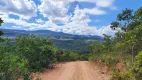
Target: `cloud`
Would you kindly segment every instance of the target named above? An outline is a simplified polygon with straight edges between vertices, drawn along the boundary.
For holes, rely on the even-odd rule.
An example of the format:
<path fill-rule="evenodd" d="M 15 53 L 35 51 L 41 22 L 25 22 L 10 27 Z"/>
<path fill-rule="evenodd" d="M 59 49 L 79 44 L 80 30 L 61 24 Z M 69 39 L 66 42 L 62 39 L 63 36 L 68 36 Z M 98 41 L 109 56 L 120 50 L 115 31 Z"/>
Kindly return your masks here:
<path fill-rule="evenodd" d="M 40 19 L 36 19 L 36 22 L 42 24 L 45 22 L 44 20 Z"/>
<path fill-rule="evenodd" d="M 50 30 L 55 31 L 67 33 L 73 34 L 84 35 L 96 35 L 103 36 L 103 34 L 107 34 L 111 35 L 115 33 L 115 31 L 110 28 L 108 24 L 108 26 L 104 26 L 98 29 L 96 29 L 96 26 L 91 27 L 87 24 L 91 21 L 89 18 L 85 13 L 86 12 L 82 11 L 83 10 L 78 7 L 78 6 L 75 8 L 74 15 L 73 17 L 72 15 L 71 21 L 67 24 L 63 26 L 58 26 L 50 28 Z"/>
<path fill-rule="evenodd" d="M 69 17 L 70 16 L 67 16 L 68 9 L 69 5 L 68 7 L 69 1 L 67 0 L 41 0 L 41 5 L 38 6 L 38 8 L 41 13 L 44 17 L 48 17 L 50 21 L 54 22 L 55 23 L 60 23 L 64 24 L 68 23 Z"/>
<path fill-rule="evenodd" d="M 6 15 L 11 14 L 12 14 L 20 16 L 20 18 L 28 19 L 35 16 L 36 14 L 37 9 L 35 3 L 31 0 L 0 0 L 0 14 L 8 14 Z"/>
<path fill-rule="evenodd" d="M 67 14 L 69 7 L 69 3 L 72 1 L 66 0 L 41 0 L 41 5 L 38 6 L 38 8 L 40 12 L 43 16 L 48 18 L 48 19 L 54 23 L 58 24 L 63 23 L 61 24 L 65 24 L 69 23 L 70 19 L 72 15 L 67 15 Z M 83 11 L 86 15 L 86 13 L 88 14 L 97 15 L 101 15 L 106 14 L 106 12 L 102 10 L 101 10 L 98 8 L 93 8 L 91 9 L 85 8 L 79 11 Z M 78 17 L 80 16 L 79 14 Z"/>
<path fill-rule="evenodd" d="M 86 8 L 82 10 L 84 11 L 84 12 L 89 14 L 96 15 L 101 15 L 106 14 L 106 12 L 97 8 L 88 9 Z"/>
<path fill-rule="evenodd" d="M 0 17 L 5 20 L 3 21 L 8 24 L 11 23 L 9 24 L 13 23 L 12 28 L 16 29 L 33 30 L 42 30 L 42 29 L 46 30 L 50 30 L 54 31 L 67 33 L 71 34 L 86 35 L 98 35 L 102 36 L 104 34 L 109 34 L 111 35 L 115 33 L 115 31 L 111 30 L 109 26 L 102 26 L 101 28 L 97 29 L 96 26 L 91 27 L 91 26 L 88 25 L 88 23 L 93 21 L 94 20 L 90 19 L 88 14 L 95 15 L 103 15 L 108 13 L 102 10 L 101 11 L 101 7 L 108 7 L 113 6 L 112 2 L 110 2 L 114 0 L 111 0 L 73 0 L 41 0 L 41 4 L 37 5 L 39 6 L 37 8 L 34 1 L 30 0 L 7 0 L 9 1 L 4 0 L 0 0 L 0 8 L 1 8 L 0 13 Z M 98 7 L 90 8 L 86 8 L 80 9 L 79 6 L 75 6 L 77 7 L 75 8 L 73 14 L 68 14 L 68 13 L 70 2 L 74 2 L 72 1 L 87 2 L 92 2 L 96 4 L 97 6 Z M 20 17 L 19 19 L 11 18 L 10 19 L 9 14 L 13 14 L 18 16 Z M 33 21 L 28 22 L 29 19 L 33 17 L 37 17 L 33 19 L 36 19 L 35 22 Z M 37 13 L 37 9 L 43 16 L 44 17 L 40 17 Z M 99 1 L 105 2 L 101 4 Z M 49 19 L 45 21 L 44 18 L 45 18 Z M 61 26 L 59 26 L 59 24 L 64 24 Z M 107 1 L 109 2 L 107 3 L 106 1 Z M 94 21 L 95 23 L 95 18 Z M 96 22 L 98 21 L 97 19 Z M 26 17 L 26 21 L 25 19 Z"/>
<path fill-rule="evenodd" d="M 76 1 L 81 2 L 87 2 L 96 4 L 97 7 L 102 7 L 109 8 L 107 7 L 111 8 L 114 7 L 113 4 L 113 2 L 116 0 L 69 0 L 72 2 Z"/>
<path fill-rule="evenodd" d="M 86 24 L 91 21 L 84 11 L 81 9 L 80 9 L 78 5 L 77 5 L 74 12 L 74 16 L 71 17 L 71 22 L 76 22 L 76 24 L 80 23 L 84 25 L 88 25 Z"/>
<path fill-rule="evenodd" d="M 0 14 L 0 18 L 1 17 L 4 19 L 5 23 L 11 23 L 16 25 L 11 27 L 14 29 L 18 29 L 31 30 L 40 30 L 44 29 L 45 30 L 49 30 L 54 31 L 67 33 L 71 34 L 86 35 L 96 35 L 103 36 L 103 34 L 113 35 L 116 31 L 112 30 L 109 26 L 108 24 L 108 26 L 104 26 L 98 29 L 96 29 L 96 26 L 91 27 L 89 26 L 88 25 L 86 21 L 89 18 L 83 18 L 85 19 L 81 21 L 80 19 L 82 18 L 80 18 L 75 20 L 74 20 L 71 22 L 65 25 L 61 26 L 56 25 L 56 24 L 49 21 L 47 21 L 43 24 L 35 23 L 29 23 L 23 20 L 9 18 L 9 17 L 5 15 L 1 16 Z M 78 10 L 77 8 L 76 10 Z"/>
<path fill-rule="evenodd" d="M 14 26 L 12 26 L 12 28 L 28 30 L 37 30 L 41 29 L 54 31 L 67 33 L 71 34 L 86 35 L 97 35 L 102 36 L 104 34 L 108 34 L 112 35 L 114 32 L 109 26 L 105 26 L 98 29 L 96 29 L 96 26 L 92 27 L 91 28 L 88 24 L 91 20 L 89 18 L 82 9 L 81 9 L 77 6 L 75 9 L 73 17 L 72 15 L 69 23 L 62 26 L 59 26 L 51 21 L 43 21 L 42 19 L 38 19 L 37 18 L 36 23 L 30 23 L 22 19 L 15 19 L 8 17 L 10 16 L 4 15 L 0 15 L 0 17 L 2 17 L 4 19 L 5 23 L 11 23 L 16 25 Z"/>

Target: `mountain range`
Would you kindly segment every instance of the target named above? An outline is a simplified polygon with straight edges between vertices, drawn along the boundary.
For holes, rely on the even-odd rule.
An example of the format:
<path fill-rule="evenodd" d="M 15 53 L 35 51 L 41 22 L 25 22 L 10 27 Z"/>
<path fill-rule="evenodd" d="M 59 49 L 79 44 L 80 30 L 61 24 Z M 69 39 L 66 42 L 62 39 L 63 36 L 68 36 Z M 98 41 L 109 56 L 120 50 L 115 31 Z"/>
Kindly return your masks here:
<path fill-rule="evenodd" d="M 3 37 L 14 38 L 18 36 L 18 35 L 23 36 L 27 36 L 32 34 L 38 36 L 51 39 L 56 39 L 60 40 L 64 39 L 71 40 L 101 40 L 104 39 L 100 36 L 94 35 L 96 36 L 86 35 L 88 36 L 84 35 L 74 35 L 60 32 L 56 32 L 48 30 L 41 30 L 31 31 L 21 30 L 7 29 L 2 29 L 2 30 L 4 33 Z"/>
<path fill-rule="evenodd" d="M 99 36 L 95 36 L 87 35 L 89 36 L 81 35 L 76 35 L 68 34 L 60 32 L 56 32 L 47 30 L 43 30 L 31 31 L 22 30 L 6 29 L 1 29 L 4 33 L 3 37 L 12 39 L 12 42 L 15 42 L 15 38 L 20 35 L 21 36 L 27 36 L 32 34 L 37 36 L 46 38 L 54 40 L 53 41 L 55 46 L 59 49 L 68 50 L 72 52 L 79 53 L 83 53 L 81 54 L 88 53 L 89 53 L 89 45 L 93 43 L 94 40 L 103 40 L 103 38 Z"/>

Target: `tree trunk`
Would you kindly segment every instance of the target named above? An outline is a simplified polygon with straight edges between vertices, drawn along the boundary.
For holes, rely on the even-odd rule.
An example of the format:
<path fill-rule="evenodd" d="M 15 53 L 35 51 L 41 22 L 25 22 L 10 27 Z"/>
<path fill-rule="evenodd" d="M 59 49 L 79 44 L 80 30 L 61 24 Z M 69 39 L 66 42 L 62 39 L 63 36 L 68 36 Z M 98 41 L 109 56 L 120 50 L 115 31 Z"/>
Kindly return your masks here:
<path fill-rule="evenodd" d="M 134 64 L 134 44 L 132 47 L 132 64 Z"/>

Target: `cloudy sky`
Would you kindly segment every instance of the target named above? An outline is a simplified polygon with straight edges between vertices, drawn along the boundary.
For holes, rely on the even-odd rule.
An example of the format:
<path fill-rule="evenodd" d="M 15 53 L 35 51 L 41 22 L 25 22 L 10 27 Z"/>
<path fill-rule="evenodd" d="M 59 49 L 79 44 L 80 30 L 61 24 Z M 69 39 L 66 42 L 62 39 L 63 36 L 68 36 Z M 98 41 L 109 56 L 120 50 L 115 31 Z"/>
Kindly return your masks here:
<path fill-rule="evenodd" d="M 2 26 L 2 28 L 26 30 L 50 30 L 60 32 L 68 33 L 72 34 L 85 35 L 100 35 L 100 36 L 105 33 L 106 34 L 111 35 L 115 32 L 109 28 L 110 23 L 116 19 L 116 15 L 122 11 L 122 9 L 129 8 L 135 10 L 137 10 L 141 5 L 142 7 L 142 0 L 0 0 L 0 16 L 4 21 L 5 22 Z"/>

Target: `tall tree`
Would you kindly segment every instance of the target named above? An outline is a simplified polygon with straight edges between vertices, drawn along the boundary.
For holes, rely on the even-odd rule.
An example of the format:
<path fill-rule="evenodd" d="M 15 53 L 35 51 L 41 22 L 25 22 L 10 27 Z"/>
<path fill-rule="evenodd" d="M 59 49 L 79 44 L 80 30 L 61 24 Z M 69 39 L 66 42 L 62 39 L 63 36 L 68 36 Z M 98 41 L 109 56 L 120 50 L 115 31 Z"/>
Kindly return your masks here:
<path fill-rule="evenodd" d="M 121 11 L 123 12 L 117 15 L 117 21 L 111 23 L 111 27 L 112 29 L 121 28 L 121 30 L 125 31 L 125 33 L 128 29 L 129 23 L 131 23 L 133 20 L 133 10 L 132 10 L 125 8 L 127 9 Z"/>
<path fill-rule="evenodd" d="M 0 27 L 1 25 L 3 22 L 3 21 L 0 17 Z M 0 29 L 0 36 L 4 34 L 3 33 Z"/>
<path fill-rule="evenodd" d="M 141 42 L 142 38 L 141 34 L 142 34 L 141 30 L 142 28 L 141 29 L 142 23 L 142 7 L 140 7 L 136 12 L 132 12 L 134 11 L 126 8 L 127 9 L 121 11 L 123 12 L 117 15 L 117 20 L 116 22 L 112 22 L 110 27 L 115 30 L 117 28 L 121 28 L 121 32 L 117 32 L 115 35 L 115 40 L 119 40 L 119 42 L 123 43 L 121 44 L 126 44 L 127 46 L 128 47 L 124 49 L 127 49 L 128 53 L 131 53 L 132 55 L 132 63 L 134 63 L 134 56 L 138 54 L 137 53 L 142 49 L 141 45 L 142 47 Z"/>

